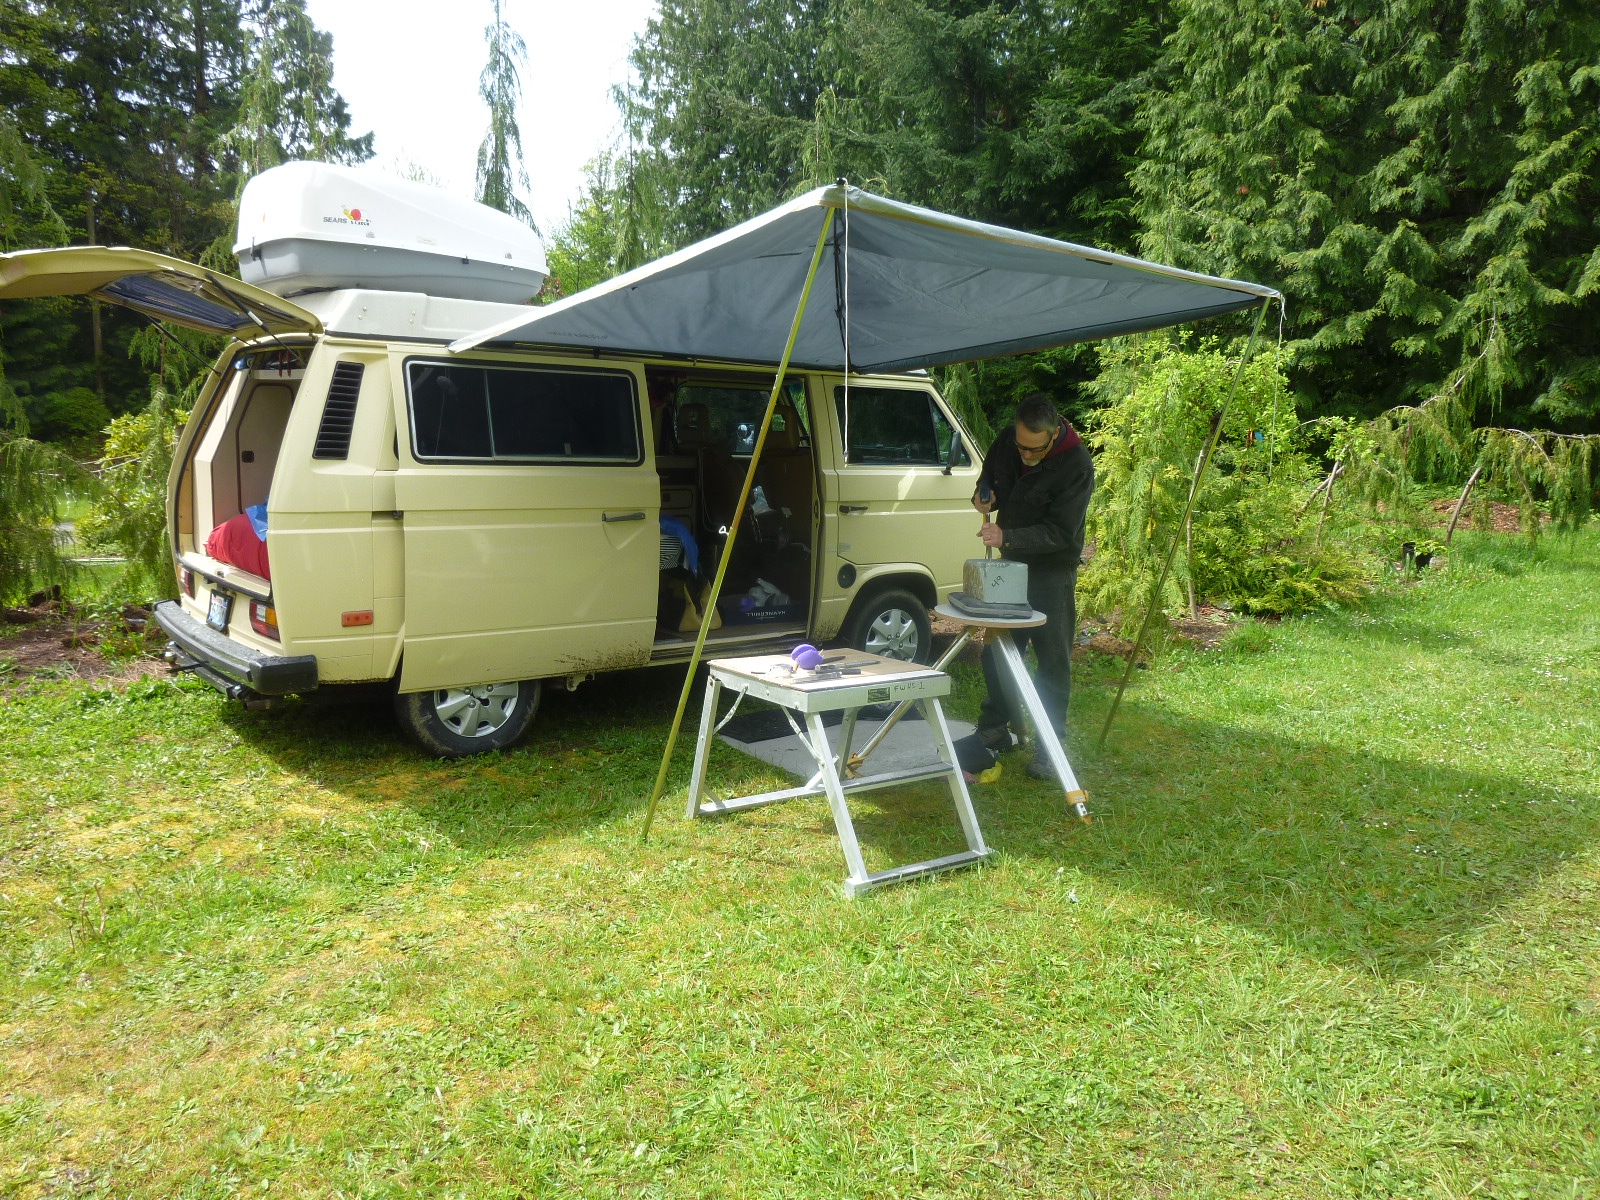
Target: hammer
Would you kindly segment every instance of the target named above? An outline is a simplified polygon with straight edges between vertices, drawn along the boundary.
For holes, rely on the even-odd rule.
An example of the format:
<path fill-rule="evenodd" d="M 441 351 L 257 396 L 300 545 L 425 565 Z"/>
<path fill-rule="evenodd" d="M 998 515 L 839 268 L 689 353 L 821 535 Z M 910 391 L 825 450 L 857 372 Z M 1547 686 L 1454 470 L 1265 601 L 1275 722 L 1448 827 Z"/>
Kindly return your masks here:
<path fill-rule="evenodd" d="M 980 479 L 978 485 L 978 493 L 980 500 L 987 505 L 992 504 L 993 493 L 987 480 Z M 985 559 L 991 559 L 993 555 L 993 547 L 985 543 Z M 991 513 L 986 511 L 983 515 L 984 525 L 991 524 Z"/>

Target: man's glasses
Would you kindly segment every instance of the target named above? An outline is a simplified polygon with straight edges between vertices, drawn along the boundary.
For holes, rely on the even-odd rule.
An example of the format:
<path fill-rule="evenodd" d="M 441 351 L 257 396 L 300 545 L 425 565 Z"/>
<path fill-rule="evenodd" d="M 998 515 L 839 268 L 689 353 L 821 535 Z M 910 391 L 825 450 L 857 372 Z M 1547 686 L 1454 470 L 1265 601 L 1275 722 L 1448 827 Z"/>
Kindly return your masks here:
<path fill-rule="evenodd" d="M 1056 441 L 1059 431 L 1059 427 L 1058 430 L 1046 435 L 1042 443 L 1035 445 L 1026 444 L 1019 438 L 1014 439 L 1017 449 L 1022 456 L 1031 458 L 1042 456 L 1050 450 Z"/>

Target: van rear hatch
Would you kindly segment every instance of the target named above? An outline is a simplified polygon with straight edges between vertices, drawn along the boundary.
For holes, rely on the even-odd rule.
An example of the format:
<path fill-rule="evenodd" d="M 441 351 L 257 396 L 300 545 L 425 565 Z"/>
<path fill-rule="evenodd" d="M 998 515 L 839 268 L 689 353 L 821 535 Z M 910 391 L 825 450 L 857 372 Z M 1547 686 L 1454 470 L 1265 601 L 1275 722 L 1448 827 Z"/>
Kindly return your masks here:
<path fill-rule="evenodd" d="M 79 246 L 0 254 L 0 300 L 83 295 L 136 310 L 154 319 L 213 334 L 247 338 L 259 332 L 271 335 L 322 333 L 322 322 L 308 310 L 249 284 L 167 255 L 124 247 Z"/>

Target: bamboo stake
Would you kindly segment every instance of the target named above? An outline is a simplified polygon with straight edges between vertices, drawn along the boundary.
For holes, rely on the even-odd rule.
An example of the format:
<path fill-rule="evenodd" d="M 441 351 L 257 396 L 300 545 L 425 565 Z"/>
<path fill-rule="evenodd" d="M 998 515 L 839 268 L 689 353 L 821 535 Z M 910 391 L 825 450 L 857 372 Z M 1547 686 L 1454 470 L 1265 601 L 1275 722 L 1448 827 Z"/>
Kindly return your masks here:
<path fill-rule="evenodd" d="M 692 691 L 695 673 L 701 660 L 710 624 L 754 484 L 754 480 L 819 266 L 834 213 L 829 207 L 822 224 L 788 338 L 781 357 L 758 436 L 709 596 L 703 603 L 700 627 L 645 818 L 640 841 L 647 840 L 664 786 L 684 716 Z"/>
<path fill-rule="evenodd" d="M 1482 466 L 1474 468 L 1466 483 L 1454 509 L 1444 541 L 1447 547 L 1450 543 L 1469 495 L 1482 473 Z"/>
<path fill-rule="evenodd" d="M 1191 504 L 1191 512 L 1184 522 L 1185 551 L 1186 557 L 1187 591 L 1190 619 L 1197 620 L 1199 616 L 1197 594 L 1194 578 L 1192 511 Z M 1198 479 L 1201 466 L 1201 460 L 1205 452 L 1203 447 L 1197 458 L 1195 469 L 1195 478 Z"/>
<path fill-rule="evenodd" d="M 1217 412 L 1194 479 L 1183 516 L 1175 530 L 1149 601 L 1125 670 L 1097 743 L 1097 747 L 1103 747 L 1127 685 L 1134 670 L 1154 613 L 1160 604 L 1160 597 L 1200 491 L 1203 478 L 1219 441 L 1225 415 L 1232 402 L 1245 365 L 1252 356 L 1270 299 L 1264 299 L 1248 342 L 1223 403 Z"/>
<path fill-rule="evenodd" d="M 1330 489 L 1335 481 L 1344 471 L 1343 460 L 1338 460 L 1334 465 L 1329 475 L 1313 489 L 1296 513 L 1296 521 L 1304 516 L 1310 506 L 1325 489 Z"/>
<path fill-rule="evenodd" d="M 1315 539 L 1315 544 L 1320 545 L 1320 541 L 1334 493 L 1334 486 L 1343 469 L 1342 463 L 1336 463 L 1327 480 L 1320 512 Z"/>

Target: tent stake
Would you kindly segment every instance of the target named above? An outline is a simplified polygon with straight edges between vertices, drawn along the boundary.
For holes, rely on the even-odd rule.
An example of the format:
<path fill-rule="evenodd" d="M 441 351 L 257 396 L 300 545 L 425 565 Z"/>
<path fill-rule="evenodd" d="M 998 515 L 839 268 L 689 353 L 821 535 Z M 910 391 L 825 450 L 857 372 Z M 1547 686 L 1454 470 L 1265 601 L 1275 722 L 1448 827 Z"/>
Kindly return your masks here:
<path fill-rule="evenodd" d="M 1134 670 L 1154 613 L 1159 606 L 1161 594 L 1171 569 L 1179 543 L 1184 540 L 1203 479 L 1221 435 L 1224 418 L 1232 402 L 1245 365 L 1252 356 L 1270 299 L 1263 299 L 1249 340 L 1222 405 L 1214 416 L 1208 439 L 1204 446 L 1184 512 L 1176 528 L 1148 604 L 1126 667 L 1097 743 L 1097 748 L 1103 748 L 1123 695 Z"/>
<path fill-rule="evenodd" d="M 825 214 L 788 337 L 777 371 L 758 436 L 709 596 L 702 608 L 700 627 L 646 814 L 640 841 L 647 840 L 664 786 L 711 622 L 752 489 L 757 470 L 805 313 L 834 215 L 830 206 Z"/>

